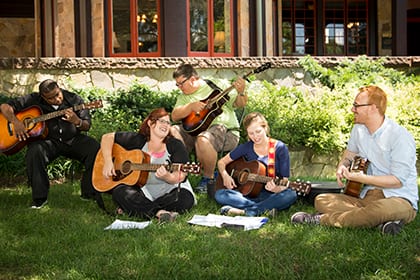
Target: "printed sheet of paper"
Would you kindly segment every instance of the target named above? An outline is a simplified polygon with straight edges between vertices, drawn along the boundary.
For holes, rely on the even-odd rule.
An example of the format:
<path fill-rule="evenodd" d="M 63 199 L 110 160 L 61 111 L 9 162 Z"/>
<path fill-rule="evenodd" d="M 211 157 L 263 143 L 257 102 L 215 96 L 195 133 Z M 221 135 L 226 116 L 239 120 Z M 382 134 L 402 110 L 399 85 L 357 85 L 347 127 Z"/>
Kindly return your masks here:
<path fill-rule="evenodd" d="M 112 224 L 104 228 L 104 230 L 113 230 L 132 229 L 143 229 L 151 224 L 151 221 L 141 222 L 127 221 L 116 219 Z"/>
<path fill-rule="evenodd" d="M 188 221 L 188 223 L 198 225 L 213 227 L 217 227 L 221 228 L 223 227 L 230 228 L 234 228 L 246 230 L 258 229 L 263 225 L 268 222 L 269 219 L 266 217 L 255 217 L 237 216 L 233 217 L 211 214 L 205 216 L 201 215 L 194 215 L 191 220 Z"/>

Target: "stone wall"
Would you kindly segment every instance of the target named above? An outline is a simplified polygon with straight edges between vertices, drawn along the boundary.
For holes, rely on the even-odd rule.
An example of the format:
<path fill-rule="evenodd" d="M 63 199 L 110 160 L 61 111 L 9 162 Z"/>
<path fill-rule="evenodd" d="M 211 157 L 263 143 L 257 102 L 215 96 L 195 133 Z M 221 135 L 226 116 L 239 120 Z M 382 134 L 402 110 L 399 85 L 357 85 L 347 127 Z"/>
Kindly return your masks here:
<path fill-rule="evenodd" d="M 46 78 L 51 78 L 57 80 L 63 88 L 77 87 L 75 88 L 96 87 L 112 90 L 129 87 L 135 80 L 148 86 L 152 89 L 164 92 L 176 89 L 172 76 L 173 70 L 180 64 L 184 62 L 194 64 L 200 75 L 203 76 L 230 79 L 249 72 L 266 62 L 271 62 L 272 68 L 257 75 L 257 79 L 269 81 L 275 84 L 293 87 L 311 87 L 312 79 L 296 64 L 301 57 L 259 57 L 237 58 L 31 58 L 0 58 L 0 93 L 10 96 L 22 95 L 37 90 L 39 83 Z M 291 151 L 291 171 L 293 176 L 334 177 L 336 165 L 339 159 L 339 155 L 317 156 L 306 149 L 305 151 Z M 393 57 L 386 59 L 386 66 L 417 72 L 420 67 L 420 57 Z M 324 66 L 333 67 L 344 59 L 353 59 L 342 57 L 318 57 L 317 60 Z"/>

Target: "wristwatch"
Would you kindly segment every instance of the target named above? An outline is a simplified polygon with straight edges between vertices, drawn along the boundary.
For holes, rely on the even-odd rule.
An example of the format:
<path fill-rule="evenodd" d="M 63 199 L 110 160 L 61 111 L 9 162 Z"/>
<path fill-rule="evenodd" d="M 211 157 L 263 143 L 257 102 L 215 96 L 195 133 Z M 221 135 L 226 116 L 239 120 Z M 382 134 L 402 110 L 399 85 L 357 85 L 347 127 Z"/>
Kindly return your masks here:
<path fill-rule="evenodd" d="M 83 120 L 81 119 L 79 124 L 75 126 L 77 127 L 75 128 L 80 128 L 82 126 L 83 122 Z"/>

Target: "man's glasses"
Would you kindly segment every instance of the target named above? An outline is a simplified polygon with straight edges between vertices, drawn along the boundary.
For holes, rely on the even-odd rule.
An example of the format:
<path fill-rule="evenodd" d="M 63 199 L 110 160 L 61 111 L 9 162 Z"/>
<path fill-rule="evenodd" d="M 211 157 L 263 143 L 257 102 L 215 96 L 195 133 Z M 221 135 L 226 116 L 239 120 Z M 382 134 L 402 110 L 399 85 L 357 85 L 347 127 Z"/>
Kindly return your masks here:
<path fill-rule="evenodd" d="M 357 108 L 367 106 L 373 105 L 371 104 L 361 104 L 353 103 L 353 107 L 357 109 Z"/>
<path fill-rule="evenodd" d="M 171 122 L 163 119 L 157 119 L 158 122 L 162 124 L 171 125 Z"/>
<path fill-rule="evenodd" d="M 180 83 L 176 83 L 177 88 L 178 87 L 182 87 L 186 81 L 187 81 L 192 77 L 189 77 L 185 79 L 181 82 Z"/>

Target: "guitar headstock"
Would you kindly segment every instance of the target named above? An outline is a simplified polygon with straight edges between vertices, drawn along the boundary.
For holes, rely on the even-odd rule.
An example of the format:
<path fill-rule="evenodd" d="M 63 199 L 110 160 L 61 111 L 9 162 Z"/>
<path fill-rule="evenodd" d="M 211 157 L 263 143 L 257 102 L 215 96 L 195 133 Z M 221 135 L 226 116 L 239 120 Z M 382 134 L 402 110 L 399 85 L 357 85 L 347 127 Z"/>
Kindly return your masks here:
<path fill-rule="evenodd" d="M 309 181 L 305 182 L 298 180 L 297 181 L 291 182 L 289 182 L 289 187 L 294 190 L 295 190 L 297 194 L 301 196 L 305 196 L 309 194 L 311 190 L 311 184 Z"/>
<path fill-rule="evenodd" d="M 181 168 L 180 168 L 182 172 L 185 172 L 193 174 L 200 174 L 201 170 L 201 164 L 199 163 L 185 163 L 187 164 L 182 164 Z"/>
<path fill-rule="evenodd" d="M 83 106 L 84 109 L 88 109 L 101 108 L 103 107 L 103 103 L 102 100 L 94 100 L 96 101 L 92 101 L 88 103 L 84 103 Z"/>
<path fill-rule="evenodd" d="M 271 68 L 271 63 L 269 62 L 266 63 L 260 66 L 253 71 L 253 73 L 256 73 L 254 74 L 262 72 L 270 68 Z"/>

